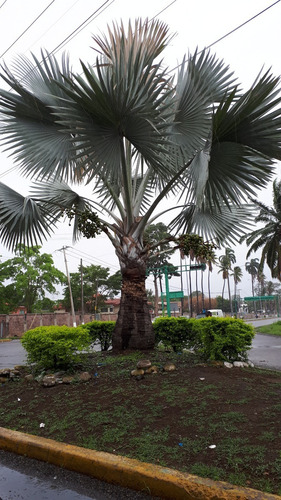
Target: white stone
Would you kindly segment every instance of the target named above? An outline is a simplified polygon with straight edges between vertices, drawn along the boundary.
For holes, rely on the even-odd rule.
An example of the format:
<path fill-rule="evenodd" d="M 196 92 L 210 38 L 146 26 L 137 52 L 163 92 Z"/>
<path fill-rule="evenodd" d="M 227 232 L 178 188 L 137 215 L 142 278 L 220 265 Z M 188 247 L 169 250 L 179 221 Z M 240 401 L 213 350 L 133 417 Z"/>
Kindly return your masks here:
<path fill-rule="evenodd" d="M 254 368 L 255 366 L 253 362 L 249 361 L 248 364 L 249 367 Z"/>
<path fill-rule="evenodd" d="M 233 364 L 229 362 L 225 361 L 224 364 L 225 367 L 228 368 L 232 368 L 233 366 Z"/>
<path fill-rule="evenodd" d="M 234 361 L 233 364 L 234 367 L 244 367 L 244 362 L 238 361 Z"/>

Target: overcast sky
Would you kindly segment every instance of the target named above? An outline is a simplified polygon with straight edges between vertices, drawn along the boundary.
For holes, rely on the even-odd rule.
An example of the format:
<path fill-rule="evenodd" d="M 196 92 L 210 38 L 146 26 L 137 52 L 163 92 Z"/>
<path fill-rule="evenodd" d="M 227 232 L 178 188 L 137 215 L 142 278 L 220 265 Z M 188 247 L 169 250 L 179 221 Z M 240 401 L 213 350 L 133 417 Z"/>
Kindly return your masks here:
<path fill-rule="evenodd" d="M 237 0 L 231 3 L 224 0 L 198 0 L 194 2 L 187 0 L 144 0 L 140 2 L 124 0 L 111 0 L 107 1 L 87 0 L 36 0 L 0 0 L 0 58 L 10 67 L 17 55 L 34 53 L 40 58 L 40 48 L 45 48 L 50 52 L 54 50 L 58 59 L 63 51 L 68 52 L 74 69 L 79 71 L 79 58 L 86 62 L 94 62 L 95 56 L 93 49 L 92 34 L 105 33 L 107 24 L 111 24 L 113 20 L 124 21 L 138 17 L 149 18 L 157 17 L 168 24 L 174 37 L 164 54 L 164 62 L 172 69 L 182 60 L 184 54 L 189 52 L 193 53 L 197 46 L 200 50 L 212 44 L 265 9 L 266 11 L 212 46 L 211 51 L 228 64 L 245 90 L 251 85 L 261 69 L 271 68 L 274 75 L 281 76 L 280 36 L 281 2 L 262 0 Z M 70 272 L 76 272 L 81 257 L 86 266 L 91 263 L 109 267 L 113 274 L 119 267 L 113 248 L 105 235 L 89 241 L 83 238 L 73 246 L 71 228 L 66 223 L 59 226 L 57 231 L 50 241 L 44 243 L 42 250 L 53 255 L 55 265 L 65 272 L 62 252 L 57 251 L 64 246 L 69 246 L 67 257 Z M 0 152 L 0 181 L 27 195 L 30 181 L 22 178 L 5 152 Z M 245 272 L 246 246 L 235 246 L 237 260 L 236 264 L 242 267 L 244 274 L 242 282 L 238 287 L 241 297 L 251 295 L 251 285 L 250 276 Z M 214 271 L 212 279 L 212 296 L 221 295 L 222 283 L 221 276 Z M 272 191 L 271 185 L 257 195 L 264 203 L 271 204 Z M 0 253 L 4 261 L 12 255 L 0 244 Z M 172 280 L 170 289 L 175 290 L 180 288 L 180 281 Z M 276 165 L 275 177 L 280 177 L 280 165 Z M 174 256 L 173 263 L 179 265 L 179 256 Z M 148 288 L 152 288 L 152 280 L 148 279 Z M 270 278 L 268 269 L 265 274 Z M 259 257 L 259 253 L 250 257 Z"/>

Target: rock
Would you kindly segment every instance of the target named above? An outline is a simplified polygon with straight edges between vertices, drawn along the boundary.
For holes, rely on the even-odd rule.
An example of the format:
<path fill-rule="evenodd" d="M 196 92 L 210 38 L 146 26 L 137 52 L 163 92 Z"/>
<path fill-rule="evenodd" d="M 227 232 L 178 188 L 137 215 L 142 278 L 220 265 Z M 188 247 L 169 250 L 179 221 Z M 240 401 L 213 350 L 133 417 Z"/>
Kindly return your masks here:
<path fill-rule="evenodd" d="M 9 378 L 7 377 L 0 377 L 0 384 L 1 384 L 5 383 L 9 381 Z"/>
<path fill-rule="evenodd" d="M 32 374 L 28 374 L 23 378 L 27 381 L 31 381 L 35 379 L 34 378 Z"/>
<path fill-rule="evenodd" d="M 47 375 L 43 377 L 42 381 L 42 385 L 45 387 L 51 387 L 55 385 L 56 383 L 56 379 L 54 375 Z"/>
<path fill-rule="evenodd" d="M 10 371 L 12 371 L 8 368 L 3 368 L 5 369 L 0 369 L 0 377 L 9 377 L 10 375 Z"/>
<path fill-rule="evenodd" d="M 213 360 L 209 363 L 213 366 L 219 367 L 223 367 L 224 366 L 224 362 L 222 361 L 217 361 Z"/>
<path fill-rule="evenodd" d="M 152 366 L 147 369 L 145 371 L 146 374 L 153 374 L 158 373 L 158 368 L 156 366 Z"/>
<path fill-rule="evenodd" d="M 233 364 L 234 367 L 240 367 L 242 368 L 246 366 L 244 365 L 248 366 L 248 364 L 241 361 L 234 361 Z"/>
<path fill-rule="evenodd" d="M 131 376 L 136 377 L 145 375 L 144 374 L 144 370 L 142 369 L 136 369 L 131 371 Z"/>
<path fill-rule="evenodd" d="M 82 372 L 79 376 L 79 380 L 82 382 L 86 382 L 90 380 L 91 379 L 91 375 L 87 372 Z"/>
<path fill-rule="evenodd" d="M 233 364 L 229 362 L 225 361 L 224 364 L 225 367 L 228 368 L 232 368 L 233 366 Z"/>
<path fill-rule="evenodd" d="M 69 384 L 73 382 L 74 381 L 74 377 L 72 376 L 64 376 L 62 380 L 63 383 L 65 384 Z"/>
<path fill-rule="evenodd" d="M 176 366 L 172 363 L 166 363 L 164 367 L 164 371 L 167 372 L 175 371 L 176 370 Z"/>
<path fill-rule="evenodd" d="M 150 368 L 152 364 L 151 364 L 150 360 L 146 359 L 142 359 L 144 360 L 139 360 L 137 364 L 137 369 L 146 369 Z"/>
<path fill-rule="evenodd" d="M 248 362 L 248 366 L 252 368 L 256 367 L 255 366 L 253 362 L 249 361 Z"/>

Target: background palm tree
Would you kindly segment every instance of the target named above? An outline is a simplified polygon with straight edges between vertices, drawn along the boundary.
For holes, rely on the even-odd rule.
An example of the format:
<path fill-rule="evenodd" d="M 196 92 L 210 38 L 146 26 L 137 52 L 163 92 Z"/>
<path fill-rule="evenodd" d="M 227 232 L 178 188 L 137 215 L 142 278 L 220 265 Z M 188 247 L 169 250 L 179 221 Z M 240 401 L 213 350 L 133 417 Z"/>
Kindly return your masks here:
<path fill-rule="evenodd" d="M 247 259 L 253 251 L 254 252 L 262 248 L 262 252 L 260 262 L 260 269 L 263 270 L 265 262 L 270 269 L 272 278 L 276 278 L 281 282 L 281 181 L 275 179 L 273 183 L 273 198 L 272 207 L 267 206 L 257 200 L 252 200 L 259 209 L 259 213 L 255 220 L 256 223 L 263 223 L 263 227 L 260 228 L 253 231 L 249 234 L 242 237 L 240 241 L 246 241 L 246 245 L 250 247 L 247 255 Z"/>
<path fill-rule="evenodd" d="M 196 232 L 219 244 L 237 241 L 247 229 L 252 212 L 244 203 L 247 196 L 266 185 L 271 176 L 274 159 L 281 159 L 280 144 L 277 139 L 281 125 L 280 98 L 277 94 L 278 79 L 267 72 L 260 76 L 244 94 L 226 66 L 206 51 L 183 59 L 175 79 L 159 59 L 169 40 L 168 27 L 157 20 L 150 22 L 139 20 L 127 27 L 114 25 L 105 37 L 93 36 L 98 55 L 94 65 L 82 63 L 82 74 L 73 74 L 66 56 L 60 64 L 51 54 L 43 53 L 41 63 L 34 55 L 32 62 L 22 56 L 13 67 L 13 73 L 6 67 L 2 68 L 2 77 L 12 91 L 0 90 L 2 121 L 0 133 L 24 174 L 36 180 L 30 196 L 24 197 L 0 183 L 0 239 L 12 250 L 18 243 L 33 244 L 51 235 L 62 213 L 67 213 L 74 220 L 74 239 L 82 235 L 91 238 L 103 231 L 110 240 L 119 259 L 122 276 L 121 304 L 113 339 L 113 349 L 149 349 L 155 344 L 145 289 L 146 269 L 149 250 L 143 239 L 145 228 L 163 214 L 158 205 L 169 195 L 178 195 L 182 205 L 172 203 L 180 212 L 169 228 L 184 233 Z M 79 196 L 68 183 L 87 183 L 93 187 L 93 199 Z"/>
<path fill-rule="evenodd" d="M 255 283 L 255 279 L 257 278 L 260 267 L 260 263 L 258 258 L 254 258 L 247 262 L 246 261 L 245 267 L 246 271 L 251 275 L 252 295 L 254 298 L 255 292 L 254 287 Z M 254 300 L 254 310 L 256 314 L 257 306 L 256 308 L 256 303 Z"/>
<path fill-rule="evenodd" d="M 254 258 L 247 262 L 246 261 L 245 267 L 246 271 L 251 275 L 252 295 L 254 298 L 255 293 L 254 289 L 255 279 L 257 278 L 260 266 L 260 263 L 258 258 Z"/>
<path fill-rule="evenodd" d="M 226 281 L 228 285 L 228 292 L 230 305 L 231 315 L 233 314 L 233 310 L 231 297 L 230 286 L 230 281 L 229 279 L 230 275 L 230 271 L 232 268 L 232 264 L 236 262 L 236 258 L 233 249 L 232 249 L 228 247 L 226 248 L 225 249 L 225 253 L 219 257 L 219 270 L 222 274 L 223 279 L 222 298 L 222 302 L 223 304 L 223 299 L 225 284 Z"/>
<path fill-rule="evenodd" d="M 242 270 L 240 266 L 234 266 L 233 269 L 231 276 L 233 276 L 234 284 L 234 293 L 236 309 L 235 312 L 237 313 L 239 309 L 239 307 L 237 295 L 237 284 L 241 282 L 243 275 L 243 274 Z"/>

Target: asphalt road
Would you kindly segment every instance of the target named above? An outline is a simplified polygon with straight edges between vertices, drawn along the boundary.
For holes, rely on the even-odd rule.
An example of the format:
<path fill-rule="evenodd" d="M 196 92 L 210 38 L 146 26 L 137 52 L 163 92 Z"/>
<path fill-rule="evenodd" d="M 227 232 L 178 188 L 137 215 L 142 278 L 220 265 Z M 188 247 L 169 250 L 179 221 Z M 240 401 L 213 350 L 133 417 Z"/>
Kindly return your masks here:
<path fill-rule="evenodd" d="M 106 500 L 156 500 L 160 497 L 151 497 L 144 493 L 135 491 L 100 481 L 96 479 L 43 462 L 0 450 L 0 500 Z"/>

